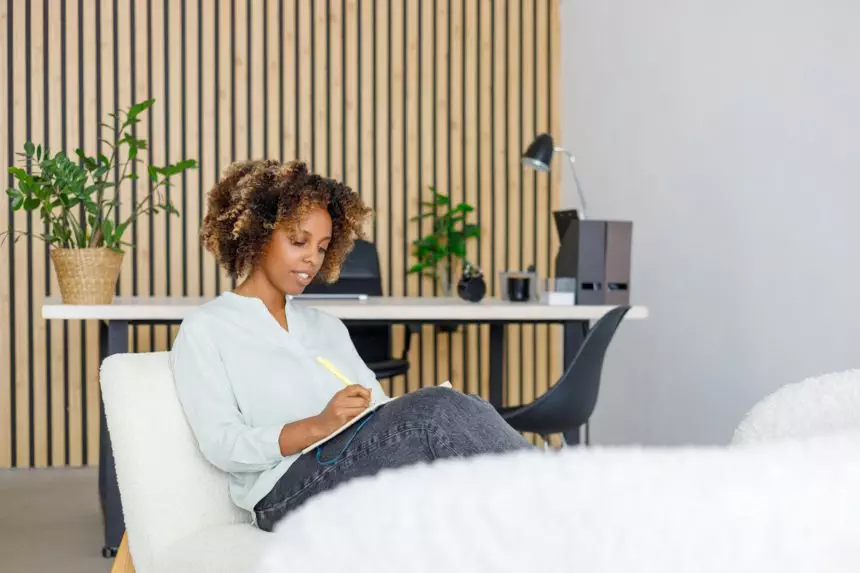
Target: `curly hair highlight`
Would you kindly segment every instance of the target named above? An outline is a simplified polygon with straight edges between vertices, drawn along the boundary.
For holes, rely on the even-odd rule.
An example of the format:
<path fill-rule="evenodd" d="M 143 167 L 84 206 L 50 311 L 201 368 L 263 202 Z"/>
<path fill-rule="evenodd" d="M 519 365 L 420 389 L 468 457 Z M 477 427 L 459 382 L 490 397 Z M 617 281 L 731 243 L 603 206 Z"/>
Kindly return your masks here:
<path fill-rule="evenodd" d="M 217 261 L 234 279 L 243 276 L 253 269 L 276 228 L 282 225 L 296 228 L 308 212 L 317 207 L 326 209 L 332 220 L 332 237 L 318 276 L 326 283 L 337 281 L 344 260 L 353 247 L 356 238 L 365 238 L 362 227 L 370 212 L 359 196 L 343 183 L 311 173 L 304 162 L 298 161 L 283 163 L 273 160 L 253 160 L 234 163 L 228 167 L 222 178 L 208 194 L 208 209 L 199 233 L 204 247 L 215 255 Z"/>

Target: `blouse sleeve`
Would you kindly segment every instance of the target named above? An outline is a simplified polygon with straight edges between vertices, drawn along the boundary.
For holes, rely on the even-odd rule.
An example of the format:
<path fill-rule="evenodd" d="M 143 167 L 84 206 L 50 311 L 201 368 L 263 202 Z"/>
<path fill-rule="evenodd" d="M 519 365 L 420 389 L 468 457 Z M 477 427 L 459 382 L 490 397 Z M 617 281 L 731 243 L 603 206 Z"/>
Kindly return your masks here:
<path fill-rule="evenodd" d="M 371 389 L 371 396 L 374 403 L 386 400 L 387 396 L 376 378 L 372 370 L 368 367 L 358 353 L 346 327 L 340 319 L 335 317 L 331 317 L 334 331 L 333 336 L 337 349 L 337 353 L 345 359 L 350 361 L 351 369 L 358 373 L 356 382 L 370 389 Z"/>
<path fill-rule="evenodd" d="M 280 452 L 279 437 L 283 426 L 254 427 L 246 424 L 242 417 L 224 366 L 215 343 L 206 329 L 194 324 L 184 323 L 181 327 L 170 354 L 170 362 L 178 395 L 188 422 L 204 457 L 217 468 L 230 473 L 263 471 L 272 468 L 283 459 Z"/>

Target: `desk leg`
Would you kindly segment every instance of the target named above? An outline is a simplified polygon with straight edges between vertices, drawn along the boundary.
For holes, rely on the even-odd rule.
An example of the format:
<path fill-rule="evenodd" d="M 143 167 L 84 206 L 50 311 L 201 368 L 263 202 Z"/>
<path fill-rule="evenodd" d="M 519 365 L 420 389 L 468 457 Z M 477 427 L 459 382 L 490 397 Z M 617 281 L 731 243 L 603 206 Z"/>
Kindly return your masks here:
<path fill-rule="evenodd" d="M 107 558 L 115 557 L 125 529 L 113 455 L 109 434 L 107 428 L 103 402 L 100 399 L 100 439 L 99 462 L 99 492 L 104 522 L 104 546 L 102 550 L 102 555 Z M 128 321 L 123 321 L 100 322 L 100 348 L 102 360 L 111 355 L 128 352 Z"/>
<path fill-rule="evenodd" d="M 563 366 L 565 371 L 573 361 L 576 355 L 584 341 L 589 329 L 589 321 L 570 321 L 563 324 Z M 577 445 L 581 443 L 581 427 L 564 433 L 564 437 L 566 445 Z M 586 436 L 587 434 L 587 423 L 586 425 Z"/>
<path fill-rule="evenodd" d="M 505 382 L 504 371 L 505 349 L 505 340 L 506 328 L 504 323 L 490 323 L 490 345 L 489 402 L 496 408 L 500 407 L 504 405 L 504 390 Z"/>

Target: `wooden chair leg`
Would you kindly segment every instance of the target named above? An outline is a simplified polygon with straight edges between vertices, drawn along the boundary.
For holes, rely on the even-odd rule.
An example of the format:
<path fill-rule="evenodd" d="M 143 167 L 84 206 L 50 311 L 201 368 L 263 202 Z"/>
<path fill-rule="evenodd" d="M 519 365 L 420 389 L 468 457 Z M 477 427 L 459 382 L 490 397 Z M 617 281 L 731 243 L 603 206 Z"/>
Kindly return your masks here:
<path fill-rule="evenodd" d="M 111 569 L 111 573 L 134 573 L 135 571 L 128 545 L 127 533 L 124 533 Z"/>

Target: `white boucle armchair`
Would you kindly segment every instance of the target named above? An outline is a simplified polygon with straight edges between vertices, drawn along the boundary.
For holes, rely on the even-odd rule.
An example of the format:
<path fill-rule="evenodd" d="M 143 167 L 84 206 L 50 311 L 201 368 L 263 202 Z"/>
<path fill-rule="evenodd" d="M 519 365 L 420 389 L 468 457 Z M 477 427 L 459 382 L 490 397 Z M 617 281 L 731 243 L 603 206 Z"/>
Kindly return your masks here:
<path fill-rule="evenodd" d="M 590 448 L 547 454 L 538 451 L 406 468 L 351 482 L 303 506 L 270 534 L 257 530 L 229 500 L 226 477 L 202 459 L 175 393 L 166 353 L 112 355 L 102 365 L 101 382 L 128 534 L 113 571 L 156 573 L 414 572 L 631 571 L 832 571 L 860 571 L 860 407 L 860 371 L 835 374 L 786 386 L 754 407 L 737 430 L 730 448 Z"/>
<path fill-rule="evenodd" d="M 121 547 L 115 567 L 139 573 L 245 573 L 262 552 L 266 539 L 272 535 L 250 526 L 250 516 L 233 505 L 229 499 L 226 477 L 204 459 L 187 424 L 176 393 L 166 352 L 113 355 L 104 361 L 101 368 L 101 384 L 108 427 L 111 437 L 126 527 L 128 549 L 133 557 L 134 570 L 125 565 L 129 560 L 126 547 Z"/>

